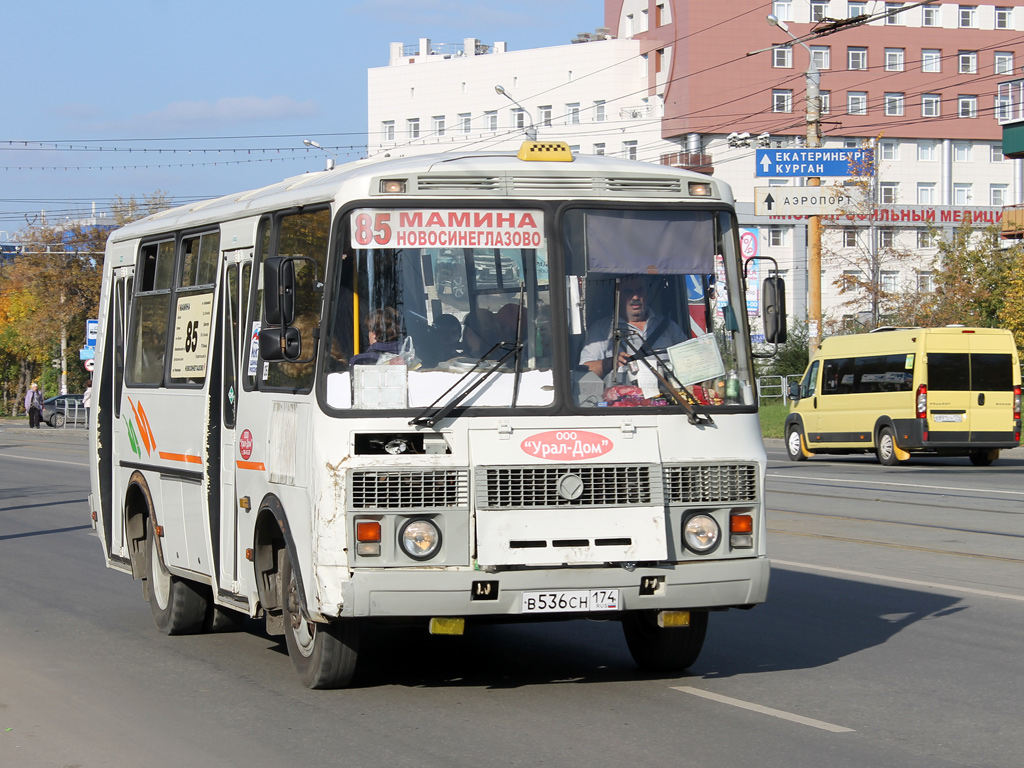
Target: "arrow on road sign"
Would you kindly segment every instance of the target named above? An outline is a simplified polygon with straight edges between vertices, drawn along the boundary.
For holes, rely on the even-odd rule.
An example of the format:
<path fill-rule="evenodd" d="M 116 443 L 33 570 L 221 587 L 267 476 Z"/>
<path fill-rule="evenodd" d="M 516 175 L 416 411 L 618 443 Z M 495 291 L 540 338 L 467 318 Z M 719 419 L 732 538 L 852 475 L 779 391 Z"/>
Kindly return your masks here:
<path fill-rule="evenodd" d="M 761 162 L 763 170 L 763 173 L 767 174 L 771 167 L 771 161 L 768 155 L 766 154 L 761 157 Z"/>
<path fill-rule="evenodd" d="M 772 212 L 774 204 L 774 199 L 770 192 L 764 199 L 764 204 L 767 211 Z"/>

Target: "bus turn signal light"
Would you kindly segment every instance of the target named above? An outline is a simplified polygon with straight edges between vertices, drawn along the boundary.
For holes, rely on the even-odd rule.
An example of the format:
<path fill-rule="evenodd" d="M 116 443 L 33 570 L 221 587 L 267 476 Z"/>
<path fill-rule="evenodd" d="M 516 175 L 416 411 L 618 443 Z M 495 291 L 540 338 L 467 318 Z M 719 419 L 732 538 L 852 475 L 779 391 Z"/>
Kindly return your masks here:
<path fill-rule="evenodd" d="M 753 520 L 752 515 L 744 513 L 740 514 L 735 513 L 730 516 L 730 545 L 732 549 L 743 548 L 753 548 Z"/>
<path fill-rule="evenodd" d="M 356 524 L 356 538 L 357 542 L 356 547 L 357 554 L 365 556 L 380 556 L 381 552 L 381 525 L 379 521 L 358 521 Z"/>

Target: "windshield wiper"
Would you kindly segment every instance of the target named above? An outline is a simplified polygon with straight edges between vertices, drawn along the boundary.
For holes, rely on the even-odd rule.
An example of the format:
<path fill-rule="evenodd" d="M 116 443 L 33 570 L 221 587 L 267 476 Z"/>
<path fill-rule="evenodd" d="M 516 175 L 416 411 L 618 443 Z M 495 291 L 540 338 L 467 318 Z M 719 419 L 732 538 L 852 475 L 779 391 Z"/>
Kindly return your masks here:
<path fill-rule="evenodd" d="M 704 424 L 715 425 L 710 414 L 699 414 L 695 412 L 689 401 L 691 399 L 695 400 L 691 393 L 680 383 L 678 388 L 672 384 L 666 376 L 659 371 L 657 367 L 650 363 L 648 357 L 653 356 L 656 360 L 660 361 L 656 351 L 649 346 L 645 340 L 641 339 L 639 346 L 635 345 L 628 334 L 623 334 L 621 330 L 617 328 L 615 333 L 620 335 L 617 341 L 627 348 L 631 353 L 631 359 L 643 365 L 654 374 L 660 383 L 672 397 L 686 412 L 689 423 L 696 425 Z"/>
<path fill-rule="evenodd" d="M 495 372 L 501 367 L 510 356 L 516 355 L 518 369 L 518 356 L 521 346 L 517 339 L 515 343 L 504 341 L 500 341 L 493 345 L 485 354 L 478 359 L 473 367 L 465 373 L 448 389 L 418 415 L 409 421 L 410 426 L 427 426 L 432 427 L 448 415 Z M 497 349 L 507 349 L 504 355 L 482 373 L 473 384 L 460 392 L 444 405 L 437 409 L 438 404 L 476 372 L 481 370 L 489 355 Z"/>

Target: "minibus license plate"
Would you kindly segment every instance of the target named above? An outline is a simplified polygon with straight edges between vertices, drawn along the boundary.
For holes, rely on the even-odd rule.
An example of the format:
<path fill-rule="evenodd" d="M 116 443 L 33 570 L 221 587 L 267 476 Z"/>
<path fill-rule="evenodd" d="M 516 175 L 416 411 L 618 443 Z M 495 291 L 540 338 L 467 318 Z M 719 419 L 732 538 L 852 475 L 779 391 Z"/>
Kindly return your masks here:
<path fill-rule="evenodd" d="M 933 419 L 935 423 L 959 423 L 963 421 L 963 414 L 934 414 Z"/>
<path fill-rule="evenodd" d="M 615 589 L 597 589 L 593 590 L 569 590 L 545 592 L 525 592 L 522 596 L 522 613 L 545 613 L 619 610 L 619 591 Z"/>

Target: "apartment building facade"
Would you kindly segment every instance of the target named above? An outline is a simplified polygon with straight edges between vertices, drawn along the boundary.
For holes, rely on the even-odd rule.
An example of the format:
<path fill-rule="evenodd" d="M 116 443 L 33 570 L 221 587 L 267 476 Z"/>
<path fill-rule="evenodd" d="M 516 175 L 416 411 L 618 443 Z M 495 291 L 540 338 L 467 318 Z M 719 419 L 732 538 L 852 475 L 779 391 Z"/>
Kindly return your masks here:
<path fill-rule="evenodd" d="M 811 58 L 820 73 L 822 146 L 831 147 L 874 146 L 876 174 L 864 182 L 869 204 L 826 226 L 821 299 L 828 315 L 864 320 L 864 303 L 851 302 L 856 292 L 841 293 L 838 285 L 869 281 L 888 292 L 930 290 L 934 255 L 934 228 L 949 229 L 967 216 L 981 224 L 997 221 L 1003 205 L 1024 203 L 1024 161 L 1003 158 L 998 84 L 1024 65 L 1024 0 L 999 4 L 858 2 L 847 0 L 738 0 L 729 4 L 707 0 L 605 0 L 604 26 L 564 46 L 511 52 L 505 43 L 486 45 L 472 39 L 451 47 L 423 39 L 411 46 L 392 43 L 387 66 L 368 70 L 370 152 L 409 153 L 516 147 L 531 127 L 544 139 L 567 141 L 576 152 L 614 155 L 702 170 L 732 184 L 744 224 L 757 234 L 763 254 L 773 256 L 786 274 L 793 313 L 798 318 L 806 307 L 806 221 L 753 215 L 754 186 L 800 186 L 804 178 L 757 178 L 754 159 L 757 147 L 801 147 L 807 132 L 806 83 Z M 769 13 L 785 23 L 801 44 L 765 19 Z"/>

